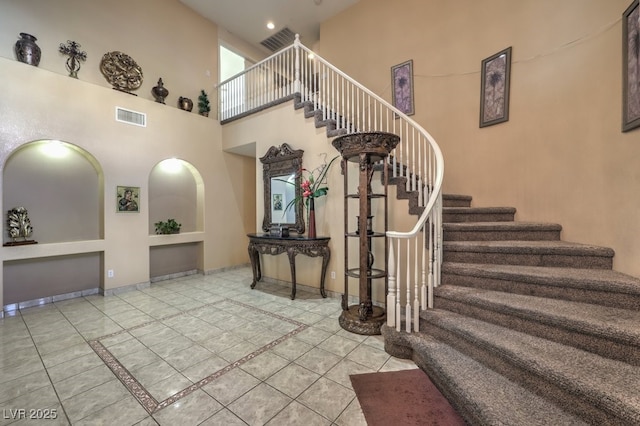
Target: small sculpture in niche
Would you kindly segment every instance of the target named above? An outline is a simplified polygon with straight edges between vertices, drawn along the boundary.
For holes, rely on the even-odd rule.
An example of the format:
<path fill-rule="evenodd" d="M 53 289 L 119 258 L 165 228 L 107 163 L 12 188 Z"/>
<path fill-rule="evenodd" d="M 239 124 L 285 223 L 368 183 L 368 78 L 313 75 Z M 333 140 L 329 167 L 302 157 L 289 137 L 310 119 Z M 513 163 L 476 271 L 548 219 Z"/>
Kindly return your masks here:
<path fill-rule="evenodd" d="M 28 210 L 24 207 L 16 207 L 7 211 L 7 223 L 9 236 L 15 244 L 21 237 L 24 242 L 26 242 L 28 237 L 33 233 L 33 228 L 28 217 Z"/>
<path fill-rule="evenodd" d="M 68 40 L 66 45 L 61 43 L 59 47 L 59 52 L 69 56 L 66 62 L 66 67 L 69 72 L 69 77 L 77 78 L 77 74 L 81 66 L 79 61 L 86 61 L 87 56 L 86 52 L 78 50 L 82 46 L 74 41 Z"/>
<path fill-rule="evenodd" d="M 152 88 L 152 93 L 156 100 L 156 102 L 160 103 L 165 104 L 165 98 L 168 96 L 169 92 L 164 86 L 164 84 L 162 78 L 159 78 L 158 82 L 156 86 Z"/>

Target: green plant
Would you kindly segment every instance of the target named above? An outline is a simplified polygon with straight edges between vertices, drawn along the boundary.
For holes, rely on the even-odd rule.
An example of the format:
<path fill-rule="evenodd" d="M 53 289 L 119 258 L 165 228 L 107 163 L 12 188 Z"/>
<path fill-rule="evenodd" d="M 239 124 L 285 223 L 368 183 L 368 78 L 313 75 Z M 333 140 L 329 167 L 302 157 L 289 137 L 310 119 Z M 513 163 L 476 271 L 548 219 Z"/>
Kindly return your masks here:
<path fill-rule="evenodd" d="M 155 228 L 156 234 L 176 234 L 180 232 L 181 224 L 176 222 L 172 217 L 165 222 L 161 221 L 155 223 Z"/>
<path fill-rule="evenodd" d="M 203 90 L 201 90 L 201 92 L 198 98 L 198 109 L 200 114 L 203 115 L 207 115 L 210 111 L 211 110 L 210 103 L 207 93 Z"/>

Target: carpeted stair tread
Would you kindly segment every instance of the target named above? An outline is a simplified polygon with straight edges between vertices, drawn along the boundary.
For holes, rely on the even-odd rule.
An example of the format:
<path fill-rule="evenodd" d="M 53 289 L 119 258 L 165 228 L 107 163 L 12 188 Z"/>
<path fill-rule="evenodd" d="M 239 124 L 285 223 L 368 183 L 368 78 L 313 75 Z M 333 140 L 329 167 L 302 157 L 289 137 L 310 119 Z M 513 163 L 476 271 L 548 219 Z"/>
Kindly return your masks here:
<path fill-rule="evenodd" d="M 426 320 L 425 327 L 438 327 L 460 336 L 475 346 L 482 348 L 520 368 L 524 373 L 543 378 L 559 388 L 564 389 L 567 394 L 580 397 L 593 406 L 630 424 L 640 424 L 640 369 L 623 362 L 612 360 L 581 350 L 482 321 L 441 310 L 436 309 L 422 312 L 420 317 Z"/>
<path fill-rule="evenodd" d="M 437 386 L 443 384 L 443 393 L 471 424 L 523 426 L 548 425 L 586 425 L 583 421 L 512 381 L 479 363 L 448 345 L 428 336 L 420 334 L 402 334 L 408 339 L 414 351 L 413 360 L 426 372 Z"/>
<path fill-rule="evenodd" d="M 484 214 L 495 213 L 505 213 L 514 214 L 516 213 L 516 209 L 512 207 L 443 207 L 443 213 L 454 214 L 468 214 L 473 213 L 477 214 L 480 213 Z"/>
<path fill-rule="evenodd" d="M 443 242 L 443 247 L 445 251 L 500 253 L 519 253 L 542 254 L 553 254 L 583 256 L 593 256 L 614 257 L 614 252 L 612 249 L 593 245 L 574 243 L 562 241 L 520 241 L 515 240 L 511 241 L 447 241 Z"/>
<path fill-rule="evenodd" d="M 640 279 L 613 270 L 599 269 L 590 269 L 559 267 L 548 267 L 513 265 L 485 264 L 477 264 L 454 262 L 443 262 L 442 269 L 443 274 L 468 275 L 486 278 L 505 280 L 516 280 L 521 282 L 566 288 L 585 289 L 599 291 L 624 293 L 631 295 L 640 296 Z"/>
<path fill-rule="evenodd" d="M 540 230 L 561 231 L 562 229 L 561 225 L 550 223 L 524 222 L 452 222 L 443 224 L 444 231 L 470 231 L 474 230 L 483 231 L 501 231 L 514 229 L 517 230 Z"/>
<path fill-rule="evenodd" d="M 458 194 L 448 193 L 444 193 L 443 196 L 443 200 L 454 201 L 462 201 L 470 203 L 472 201 L 472 197 L 468 195 Z"/>
<path fill-rule="evenodd" d="M 482 308 L 520 317 L 546 324 L 569 329 L 575 332 L 583 333 L 634 346 L 640 351 L 640 312 L 626 309 L 620 309 L 577 302 L 507 293 L 466 287 L 450 286 L 442 286 L 436 289 L 436 297 L 454 300 Z"/>
<path fill-rule="evenodd" d="M 559 224 L 509 221 L 491 222 L 449 222 L 443 224 L 443 237 L 445 241 L 479 241 L 502 240 L 560 240 L 560 233 L 562 228 Z"/>

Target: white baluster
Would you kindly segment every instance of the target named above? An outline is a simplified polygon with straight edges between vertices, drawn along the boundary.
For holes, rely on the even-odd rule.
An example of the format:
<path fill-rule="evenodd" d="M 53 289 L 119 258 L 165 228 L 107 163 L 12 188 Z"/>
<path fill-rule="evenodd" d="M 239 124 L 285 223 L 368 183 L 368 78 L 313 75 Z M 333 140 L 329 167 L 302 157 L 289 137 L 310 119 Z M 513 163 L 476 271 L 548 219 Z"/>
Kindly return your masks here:
<path fill-rule="evenodd" d="M 387 325 L 391 327 L 395 326 L 395 321 L 396 317 L 395 313 L 396 303 L 396 276 L 395 278 L 396 269 L 394 251 L 393 242 L 391 239 L 389 242 L 390 251 L 389 249 L 388 270 L 388 282 L 387 305 L 388 312 L 387 313 Z"/>
<path fill-rule="evenodd" d="M 300 46 L 299 35 L 296 33 L 294 43 L 295 60 L 294 67 L 295 65 L 294 77 L 294 92 L 301 92 L 300 75 Z"/>
<path fill-rule="evenodd" d="M 427 251 L 428 253 L 427 244 L 427 239 L 428 229 L 425 224 L 422 229 L 421 262 L 421 285 L 420 298 L 421 302 L 420 305 L 423 310 L 427 308 Z"/>
<path fill-rule="evenodd" d="M 406 316 L 405 320 L 406 322 L 406 331 L 411 333 L 411 321 L 412 317 L 411 310 L 410 277 L 411 277 L 410 270 L 410 242 L 407 238 L 407 247 L 406 256 L 407 260 L 406 265 L 407 266 L 406 271 L 406 308 L 405 306 Z"/>
<path fill-rule="evenodd" d="M 413 238 L 414 240 L 414 247 L 415 253 L 414 270 L 415 274 L 414 281 L 414 290 L 413 313 L 413 328 L 415 332 L 419 332 L 419 295 L 418 287 L 419 285 L 419 274 L 418 251 L 418 246 L 419 236 L 417 236 Z"/>
<path fill-rule="evenodd" d="M 396 331 L 401 331 L 401 307 L 400 302 L 401 280 L 400 267 L 397 268 L 396 289 Z M 400 239 L 397 239 L 397 254 L 398 264 L 400 264 Z"/>

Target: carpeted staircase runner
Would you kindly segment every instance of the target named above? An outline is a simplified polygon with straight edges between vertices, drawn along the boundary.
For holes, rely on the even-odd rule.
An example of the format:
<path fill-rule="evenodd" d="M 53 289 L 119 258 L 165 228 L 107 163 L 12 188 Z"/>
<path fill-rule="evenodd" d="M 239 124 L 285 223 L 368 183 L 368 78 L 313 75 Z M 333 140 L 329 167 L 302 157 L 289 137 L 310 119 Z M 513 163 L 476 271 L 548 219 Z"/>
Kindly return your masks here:
<path fill-rule="evenodd" d="M 429 379 L 427 375 L 420 369 L 412 369 L 397 371 L 351 375 L 350 379 L 368 425 L 373 426 L 437 426 L 460 426 L 465 425 L 464 421 Z"/>
<path fill-rule="evenodd" d="M 435 291 L 434 309 L 420 312 L 420 333 L 407 333 L 383 326 L 386 352 L 399 357 L 413 359 L 467 422 L 473 425 L 640 425 L 640 280 L 612 270 L 614 251 L 608 248 L 561 241 L 561 225 L 515 221 L 515 209 L 506 207 L 471 208 L 471 196 L 444 196 L 443 215 L 443 248 L 442 283 Z M 415 194 L 403 194 L 410 202 L 410 213 L 420 214 L 410 199 Z"/>

